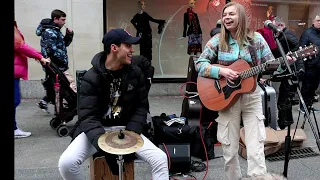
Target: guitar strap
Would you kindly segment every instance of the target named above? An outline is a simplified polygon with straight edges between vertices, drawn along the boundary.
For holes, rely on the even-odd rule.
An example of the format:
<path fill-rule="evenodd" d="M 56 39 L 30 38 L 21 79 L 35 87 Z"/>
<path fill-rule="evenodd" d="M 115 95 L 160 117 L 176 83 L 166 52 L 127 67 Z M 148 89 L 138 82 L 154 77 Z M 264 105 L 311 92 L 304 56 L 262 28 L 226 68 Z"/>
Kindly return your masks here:
<path fill-rule="evenodd" d="M 219 45 L 217 45 L 217 50 L 216 57 L 213 59 L 212 64 L 217 64 L 218 60 L 218 59 Z"/>
<path fill-rule="evenodd" d="M 249 41 L 250 45 L 248 47 L 252 61 L 252 66 L 256 66 L 257 65 L 256 50 L 254 46 L 254 40 L 252 39 L 250 40 Z"/>
<path fill-rule="evenodd" d="M 252 61 L 252 67 L 256 66 L 257 65 L 256 50 L 255 46 L 254 45 L 254 40 L 252 39 L 249 40 L 250 45 L 248 47 L 251 57 Z M 262 76 L 260 73 L 257 77 L 257 81 L 259 82 L 259 81 Z"/>

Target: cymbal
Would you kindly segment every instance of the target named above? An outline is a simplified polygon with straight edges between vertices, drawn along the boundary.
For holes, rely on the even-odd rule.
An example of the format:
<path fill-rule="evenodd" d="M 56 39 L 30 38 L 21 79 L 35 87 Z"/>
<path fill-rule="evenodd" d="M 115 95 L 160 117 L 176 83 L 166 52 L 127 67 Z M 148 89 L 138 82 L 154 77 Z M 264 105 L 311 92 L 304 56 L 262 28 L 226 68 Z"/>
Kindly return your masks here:
<path fill-rule="evenodd" d="M 138 134 L 134 132 L 125 130 L 117 130 L 113 131 L 109 131 L 99 137 L 98 142 L 98 146 L 104 151 L 111 154 L 120 155 L 124 155 L 133 153 L 140 149 L 144 143 L 142 137 Z M 122 137 L 120 136 L 123 135 Z"/>

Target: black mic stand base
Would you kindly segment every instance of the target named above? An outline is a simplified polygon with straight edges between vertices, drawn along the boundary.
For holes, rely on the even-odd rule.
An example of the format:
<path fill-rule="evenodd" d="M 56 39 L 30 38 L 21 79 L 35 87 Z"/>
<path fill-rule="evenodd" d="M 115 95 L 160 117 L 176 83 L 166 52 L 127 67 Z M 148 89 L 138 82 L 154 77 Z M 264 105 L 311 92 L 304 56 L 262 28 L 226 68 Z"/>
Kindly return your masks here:
<path fill-rule="evenodd" d="M 289 161 L 291 153 L 291 138 L 290 133 L 291 129 L 291 125 L 286 126 L 288 127 L 287 136 L 285 138 L 285 143 L 284 147 L 285 151 L 285 158 L 284 167 L 283 176 L 287 178 L 287 174 Z"/>
<path fill-rule="evenodd" d="M 311 113 L 312 112 L 315 123 L 317 129 L 318 137 L 320 137 L 320 132 L 316 116 L 314 110 L 312 106 L 307 106 L 307 110 L 305 108 L 304 110 L 304 115 L 306 112 L 307 111 L 309 112 L 310 115 Z M 304 129 L 304 126 L 307 119 L 305 114 L 304 116 L 304 118 L 305 118 L 302 125 L 301 124 L 301 129 Z M 319 145 L 318 145 L 320 141 L 319 139 L 317 140 L 316 141 L 316 142 L 318 146 L 318 147 L 320 151 Z M 300 115 L 302 112 L 299 111 L 298 119 L 299 121 Z"/>
<path fill-rule="evenodd" d="M 291 138 L 290 133 L 291 129 L 291 125 L 288 123 L 289 124 L 288 127 L 287 135 L 285 138 L 285 147 L 284 145 L 285 151 L 285 158 L 284 167 L 283 176 L 287 178 L 288 165 L 289 163 L 291 152 Z M 319 140 L 320 134 L 317 122 L 316 123 L 318 133 L 315 132 L 315 129 L 311 121 L 310 114 L 310 109 L 306 110 L 305 111 L 305 116 L 304 114 L 305 120 L 305 121 L 308 120 L 310 126 L 315 138 L 317 146 L 320 152 L 320 138 Z M 297 92 L 300 99 L 300 101 L 304 109 L 307 109 L 307 107 L 302 97 L 299 87 L 297 87 Z M 297 128 L 299 121 L 300 112 L 299 111 L 298 122 L 297 120 L 296 128 Z M 314 116 L 315 118 L 315 113 Z M 293 137 L 294 139 L 294 134 Z"/>
<path fill-rule="evenodd" d="M 290 133 L 291 125 L 288 125 L 288 128 L 287 135 L 285 139 L 285 158 L 283 175 L 287 178 L 288 166 L 290 158 L 291 150 L 291 138 Z M 283 58 L 285 64 L 289 72 L 291 80 L 292 83 L 292 79 L 294 75 L 296 77 L 295 73 L 293 73 L 288 62 L 287 57 L 280 42 L 278 38 L 278 35 L 274 34 L 275 39 L 280 53 Z M 313 125 L 311 122 L 310 115 L 308 111 L 305 111 L 305 117 L 307 117 L 309 123 L 312 130 L 317 143 L 318 148 L 320 151 L 320 142 L 319 137 L 317 133 L 315 133 Z M 302 104 L 304 109 L 307 109 L 306 105 L 303 99 L 298 85 L 297 88 L 297 92 L 300 99 L 301 104 Z M 283 34 L 284 37 L 286 35 L 282 32 Z M 298 126 L 298 121 L 297 124 Z"/>

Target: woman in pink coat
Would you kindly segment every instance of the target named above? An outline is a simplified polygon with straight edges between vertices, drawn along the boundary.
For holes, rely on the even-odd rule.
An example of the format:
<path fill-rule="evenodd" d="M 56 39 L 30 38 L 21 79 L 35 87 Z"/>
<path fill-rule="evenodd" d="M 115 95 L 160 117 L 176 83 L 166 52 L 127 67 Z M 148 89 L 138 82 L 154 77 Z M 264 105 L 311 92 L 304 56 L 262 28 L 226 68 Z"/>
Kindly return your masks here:
<path fill-rule="evenodd" d="M 21 78 L 25 80 L 29 79 L 28 78 L 28 58 L 33 58 L 42 63 L 43 64 L 48 63 L 51 61 L 49 59 L 43 58 L 43 56 L 36 50 L 27 44 L 25 43 L 24 38 L 20 31 L 18 30 L 17 25 L 15 20 L 14 25 L 14 101 L 15 111 L 16 113 L 16 108 L 20 103 L 21 98 L 20 93 L 20 80 Z M 29 132 L 25 132 L 18 128 L 16 124 L 16 119 L 14 116 L 14 132 L 15 138 L 26 137 L 30 136 L 32 134 Z"/>

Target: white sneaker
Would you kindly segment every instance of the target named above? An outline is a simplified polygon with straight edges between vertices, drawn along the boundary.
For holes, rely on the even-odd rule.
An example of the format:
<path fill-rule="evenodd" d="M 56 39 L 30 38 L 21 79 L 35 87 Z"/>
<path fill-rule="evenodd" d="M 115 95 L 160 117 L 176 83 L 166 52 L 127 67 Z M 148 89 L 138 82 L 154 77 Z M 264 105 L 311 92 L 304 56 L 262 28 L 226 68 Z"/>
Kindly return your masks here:
<path fill-rule="evenodd" d="M 20 138 L 29 137 L 31 134 L 31 132 L 25 132 L 21 130 L 19 128 L 15 130 L 14 131 L 14 137 L 16 138 Z"/>

